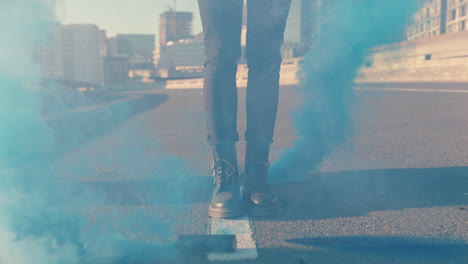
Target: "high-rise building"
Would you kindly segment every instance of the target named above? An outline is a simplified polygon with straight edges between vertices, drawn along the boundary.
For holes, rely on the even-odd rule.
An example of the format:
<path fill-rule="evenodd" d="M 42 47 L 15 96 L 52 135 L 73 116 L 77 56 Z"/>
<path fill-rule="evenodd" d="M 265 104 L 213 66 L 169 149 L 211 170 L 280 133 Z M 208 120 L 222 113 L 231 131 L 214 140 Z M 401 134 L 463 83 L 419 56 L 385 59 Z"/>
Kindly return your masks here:
<path fill-rule="evenodd" d="M 115 37 L 111 37 L 106 39 L 107 51 L 106 57 L 107 56 L 118 56 L 117 38 Z"/>
<path fill-rule="evenodd" d="M 192 26 L 193 14 L 189 12 L 178 12 L 171 10 L 165 12 L 160 15 L 160 22 L 159 43 L 154 52 L 155 72 L 158 77 L 163 78 L 190 78 L 201 77 L 203 73 L 203 64 L 205 60 L 203 38 L 202 33 L 194 37 L 192 34 Z"/>
<path fill-rule="evenodd" d="M 296 44 L 301 49 L 305 50 L 311 47 L 317 39 L 319 35 L 320 26 L 319 22 L 322 5 L 322 0 L 292 0 L 291 6 L 285 32 L 285 43 L 288 45 Z"/>
<path fill-rule="evenodd" d="M 407 39 L 416 39 L 425 38 L 437 35 L 468 30 L 468 0 L 425 0 L 419 10 L 414 16 L 413 24 L 408 27 L 407 32 Z"/>
<path fill-rule="evenodd" d="M 118 54 L 123 55 L 137 55 L 145 57 L 150 57 L 154 49 L 155 45 L 155 39 L 154 35 L 148 34 L 117 34 L 116 37 L 117 46 L 117 50 Z"/>
<path fill-rule="evenodd" d="M 447 33 L 454 32 L 464 31 L 468 30 L 468 24 L 467 26 L 468 20 L 467 12 L 468 6 L 468 0 L 445 0 L 447 3 L 447 8 L 446 12 L 447 20 Z"/>
<path fill-rule="evenodd" d="M 42 78 L 49 79 L 63 79 L 63 63 L 61 55 L 61 25 L 58 23 L 51 23 L 51 29 L 49 37 L 47 42 L 36 49 L 33 55 L 34 59 L 40 67 L 41 73 Z"/>
<path fill-rule="evenodd" d="M 124 56 L 108 56 L 104 58 L 104 77 L 105 85 L 112 86 L 117 86 L 126 84 L 129 78 L 129 74 L 128 57 Z"/>
<path fill-rule="evenodd" d="M 154 35 L 146 34 L 118 34 L 115 38 L 115 47 L 110 47 L 116 50 L 114 56 L 127 56 L 129 61 L 129 67 L 132 69 L 153 69 L 153 62 L 152 64 L 153 57 L 153 53 L 155 46 L 155 39 Z M 111 44 L 113 40 L 108 40 Z"/>
<path fill-rule="evenodd" d="M 64 80 L 78 81 L 102 85 L 104 82 L 102 52 L 103 52 L 102 47 L 106 45 L 103 43 L 104 39 L 102 35 L 102 31 L 95 25 L 89 24 L 72 24 L 61 26 L 60 33 L 60 42 L 61 50 L 60 50 L 63 68 L 63 76 Z"/>
<path fill-rule="evenodd" d="M 447 0 L 427 0 L 422 3 L 421 8 L 414 14 L 413 19 L 413 24 L 407 28 L 407 39 L 417 39 L 429 37 L 439 35 L 445 33 L 445 25 L 446 3 Z"/>
<path fill-rule="evenodd" d="M 189 12 L 177 12 L 172 10 L 164 12 L 160 16 L 159 39 L 160 46 L 165 46 L 169 42 L 173 41 L 173 42 L 177 41 L 181 39 L 186 39 L 191 37 L 192 31 L 193 13 Z"/>
<path fill-rule="evenodd" d="M 171 42 L 164 46 L 160 46 L 158 62 L 156 70 L 157 75 L 162 78 L 198 78 L 202 76 L 203 72 L 203 64 L 205 60 L 204 47 L 204 43 L 198 38 L 194 38 L 190 39 L 180 40 L 176 42 Z"/>
<path fill-rule="evenodd" d="M 97 26 L 89 24 L 81 24 L 61 25 L 57 23 L 52 31 L 47 44 L 42 46 L 37 49 L 34 55 L 39 64 L 43 78 L 50 79 L 73 81 L 83 82 L 100 85 L 104 84 L 102 57 L 106 54 L 105 35 L 105 31 L 100 30 Z"/>

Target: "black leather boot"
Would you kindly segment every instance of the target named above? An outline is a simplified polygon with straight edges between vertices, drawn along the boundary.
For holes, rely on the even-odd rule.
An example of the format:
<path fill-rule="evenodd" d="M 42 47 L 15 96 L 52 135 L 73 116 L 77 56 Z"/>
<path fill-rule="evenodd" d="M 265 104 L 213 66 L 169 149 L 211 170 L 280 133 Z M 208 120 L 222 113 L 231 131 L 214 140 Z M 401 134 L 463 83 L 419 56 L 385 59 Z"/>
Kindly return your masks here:
<path fill-rule="evenodd" d="M 216 218 L 233 218 L 238 217 L 244 214 L 244 209 L 240 192 L 240 179 L 237 162 L 235 143 L 227 143 L 225 144 L 217 144 L 213 146 L 214 165 L 213 168 L 214 179 L 216 186 L 214 190 L 209 209 L 209 215 Z"/>
<path fill-rule="evenodd" d="M 248 213 L 253 216 L 266 216 L 276 214 L 280 212 L 280 203 L 277 195 L 273 193 L 269 186 L 268 177 L 269 162 L 268 161 L 270 145 L 255 145 L 252 143 L 248 142 L 247 145 L 245 167 L 243 197 L 244 204 Z"/>

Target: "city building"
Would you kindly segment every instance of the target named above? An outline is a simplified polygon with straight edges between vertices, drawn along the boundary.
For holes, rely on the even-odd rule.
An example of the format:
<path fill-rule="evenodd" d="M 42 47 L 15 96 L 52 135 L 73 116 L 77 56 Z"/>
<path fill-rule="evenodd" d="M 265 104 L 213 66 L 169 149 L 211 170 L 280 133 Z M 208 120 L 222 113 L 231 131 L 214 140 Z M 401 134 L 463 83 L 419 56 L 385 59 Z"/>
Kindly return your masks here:
<path fill-rule="evenodd" d="M 104 30 L 100 30 L 100 42 L 99 40 L 100 48 L 100 56 L 102 57 L 107 56 L 108 52 L 107 47 L 107 32 Z"/>
<path fill-rule="evenodd" d="M 447 0 L 427 0 L 423 2 L 423 3 L 421 8 L 414 14 L 413 19 L 413 23 L 407 29 L 407 39 L 416 39 L 425 38 L 442 34 L 446 34 L 446 18 Z"/>
<path fill-rule="evenodd" d="M 193 13 L 189 12 L 178 12 L 170 10 L 165 12 L 160 15 L 159 36 L 159 42 L 160 46 L 165 46 L 169 42 L 174 42 L 183 39 L 187 39 L 191 37 L 192 33 Z"/>
<path fill-rule="evenodd" d="M 129 78 L 129 68 L 128 57 L 124 56 L 108 56 L 104 58 L 104 81 L 106 86 L 118 86 L 125 85 Z"/>
<path fill-rule="evenodd" d="M 50 28 L 52 29 L 49 36 L 47 42 L 36 49 L 33 55 L 34 60 L 37 62 L 40 67 L 41 75 L 44 79 L 63 79 L 64 76 L 63 71 L 63 63 L 61 55 L 61 47 L 60 42 L 61 34 L 61 24 L 52 22 Z"/>
<path fill-rule="evenodd" d="M 293 46 L 300 52 L 297 53 L 303 53 L 312 46 L 319 36 L 320 25 L 319 22 L 322 9 L 322 0 L 292 0 L 291 6 L 284 36 L 285 36 L 285 44 L 290 47 Z"/>
<path fill-rule="evenodd" d="M 64 25 L 60 27 L 60 55 L 62 60 L 63 72 L 63 80 L 77 81 L 101 85 L 104 83 L 102 52 L 103 43 L 102 32 L 96 25 L 88 24 L 72 24 L 68 25 Z"/>
<path fill-rule="evenodd" d="M 160 15 L 160 22 L 159 43 L 154 52 L 155 73 L 158 78 L 171 79 L 190 78 L 201 77 L 203 73 L 203 66 L 205 59 L 203 39 L 203 34 L 192 35 L 192 26 L 193 14 L 189 12 L 176 12 L 171 10 L 165 12 Z"/>
<path fill-rule="evenodd" d="M 423 2 L 422 6 L 414 16 L 413 24 L 408 27 L 407 32 L 407 39 L 419 39 L 449 33 L 464 31 L 468 30 L 467 26 L 468 20 L 468 0 L 427 0 Z"/>
<path fill-rule="evenodd" d="M 169 79 L 192 78 L 201 77 L 203 74 L 203 65 L 205 60 L 204 47 L 204 43 L 198 38 L 193 38 L 191 39 L 183 39 L 176 42 L 169 42 L 165 45 L 159 47 L 159 58 L 156 70 L 156 75 L 161 78 Z"/>
<path fill-rule="evenodd" d="M 155 48 L 155 36 L 148 34 L 118 34 L 115 38 L 108 40 L 108 43 L 115 45 L 109 48 L 112 48 L 113 56 L 128 56 L 129 65 L 130 69 L 153 69 L 153 52 Z"/>
<path fill-rule="evenodd" d="M 447 3 L 447 33 L 463 31 L 467 30 L 467 23 L 468 18 L 467 13 L 468 0 L 445 0 Z"/>
<path fill-rule="evenodd" d="M 117 38 L 115 37 L 111 37 L 106 39 L 107 51 L 106 57 L 107 56 L 118 56 Z"/>
<path fill-rule="evenodd" d="M 104 84 L 103 64 L 102 57 L 106 54 L 105 31 L 100 30 L 97 26 L 90 24 L 74 24 L 64 25 L 56 24 L 55 28 L 52 32 L 48 43 L 38 48 L 35 53 L 34 56 L 40 67 L 43 79 L 49 79 L 71 81 L 100 85 Z"/>

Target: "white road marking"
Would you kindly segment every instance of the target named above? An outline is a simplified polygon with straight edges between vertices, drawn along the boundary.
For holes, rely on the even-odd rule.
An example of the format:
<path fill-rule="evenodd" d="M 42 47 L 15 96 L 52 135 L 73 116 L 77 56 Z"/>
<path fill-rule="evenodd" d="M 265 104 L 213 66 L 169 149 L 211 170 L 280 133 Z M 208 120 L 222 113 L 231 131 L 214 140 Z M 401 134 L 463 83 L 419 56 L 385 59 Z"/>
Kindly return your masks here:
<path fill-rule="evenodd" d="M 245 217 L 238 219 L 234 220 L 220 219 L 213 218 L 211 222 L 211 227 L 210 234 L 217 235 L 223 234 L 236 235 L 237 243 L 237 250 L 233 253 L 209 253 L 208 258 L 211 262 L 220 261 L 250 260 L 258 258 L 258 254 L 255 242 L 253 238 L 253 233 L 251 229 L 249 219 L 246 215 Z"/>
<path fill-rule="evenodd" d="M 386 91 L 396 91 L 415 92 L 426 92 L 445 93 L 468 93 L 468 90 L 447 89 L 428 89 L 408 88 L 370 88 L 356 87 L 353 89 L 358 90 L 372 90 L 377 91 L 381 90 Z"/>

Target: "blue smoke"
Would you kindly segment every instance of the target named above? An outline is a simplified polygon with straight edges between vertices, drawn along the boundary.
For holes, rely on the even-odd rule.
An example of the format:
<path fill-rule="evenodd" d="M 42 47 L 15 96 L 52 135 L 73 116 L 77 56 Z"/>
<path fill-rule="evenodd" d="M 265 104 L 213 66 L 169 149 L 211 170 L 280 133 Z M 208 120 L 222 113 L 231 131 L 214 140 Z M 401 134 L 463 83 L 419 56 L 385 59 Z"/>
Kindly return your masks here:
<path fill-rule="evenodd" d="M 33 51 L 49 37 L 49 23 L 53 18 L 53 2 L 46 0 L 0 0 L 0 143 L 1 147 L 0 152 L 0 263 L 19 264 L 70 264 L 131 262 L 146 263 L 168 257 L 170 245 L 140 241 L 134 241 L 118 232 L 111 223 L 118 217 L 112 212 L 99 216 L 94 225 L 89 227 L 86 208 L 92 205 L 106 204 L 106 193 L 102 190 L 91 190 L 65 180 L 57 175 L 53 163 L 57 156 L 68 151 L 64 146 L 56 144 L 55 133 L 45 122 L 41 112 L 40 72 L 38 66 L 32 62 Z M 170 223 L 156 223 L 153 217 L 140 208 L 131 216 L 122 221 L 121 226 L 132 228 L 136 225 L 150 227 L 153 233 L 169 232 Z M 160 173 L 175 177 L 172 188 L 178 185 L 177 177 L 186 175 L 183 162 L 177 158 L 167 157 L 157 165 Z M 135 158 L 139 153 L 116 153 L 120 160 L 128 160 L 128 167 L 143 165 L 149 161 Z M 73 168 L 79 175 L 92 173 L 88 167 L 83 164 L 76 164 Z M 130 110 L 123 107 L 116 119 L 124 118 Z M 174 199 L 181 198 L 175 194 Z"/>
<path fill-rule="evenodd" d="M 403 40 L 405 28 L 411 17 L 419 6 L 419 0 L 361 0 L 356 1 L 342 0 L 322 1 L 322 11 L 320 19 L 320 33 L 318 41 L 305 57 L 302 63 L 302 84 L 297 88 L 302 101 L 300 106 L 293 112 L 293 122 L 299 139 L 293 142 L 293 146 L 284 152 L 280 158 L 271 168 L 271 177 L 274 182 L 280 182 L 303 179 L 313 170 L 319 168 L 325 158 L 335 149 L 352 136 L 351 122 L 350 118 L 353 99 L 353 82 L 365 60 L 366 55 L 372 47 Z"/>

